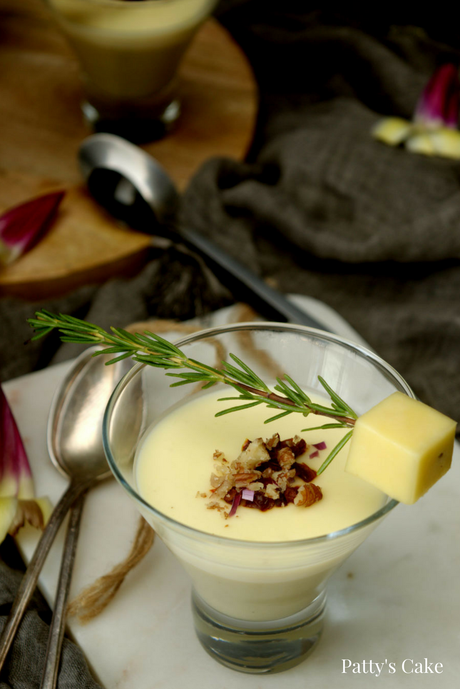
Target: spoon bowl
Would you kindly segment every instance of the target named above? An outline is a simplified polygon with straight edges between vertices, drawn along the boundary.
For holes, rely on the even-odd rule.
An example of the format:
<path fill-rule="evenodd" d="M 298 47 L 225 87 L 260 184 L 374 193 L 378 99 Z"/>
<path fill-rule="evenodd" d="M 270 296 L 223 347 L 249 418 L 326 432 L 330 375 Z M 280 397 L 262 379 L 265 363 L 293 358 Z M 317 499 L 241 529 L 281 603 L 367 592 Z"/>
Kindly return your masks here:
<path fill-rule="evenodd" d="M 78 158 L 81 172 L 93 197 L 116 218 L 137 229 L 153 233 L 162 233 L 162 228 L 173 220 L 179 204 L 179 194 L 171 178 L 158 162 L 138 147 L 115 135 L 102 133 L 89 136 L 80 146 Z"/>
<path fill-rule="evenodd" d="M 269 320 L 286 321 L 328 331 L 324 325 L 289 300 L 281 293 L 271 287 L 248 268 L 200 233 L 178 224 L 176 218 L 180 198 L 173 181 L 164 169 L 154 158 L 132 143 L 112 134 L 95 134 L 84 140 L 79 151 L 79 161 L 81 172 L 93 197 L 114 217 L 134 229 L 168 238 L 177 243 L 182 243 L 201 256 L 223 284 L 228 287 L 236 299 L 246 302 Z"/>
<path fill-rule="evenodd" d="M 104 365 L 111 357 L 107 355 L 92 356 L 99 348 L 93 347 L 86 350 L 76 361 L 62 382 L 53 399 L 50 411 L 47 430 L 47 442 L 50 458 L 55 467 L 65 476 L 83 480 L 92 477 L 96 482 L 110 476 L 103 449 L 101 433 L 102 422 L 105 406 L 117 382 L 130 367 L 125 360 L 109 366 Z"/>

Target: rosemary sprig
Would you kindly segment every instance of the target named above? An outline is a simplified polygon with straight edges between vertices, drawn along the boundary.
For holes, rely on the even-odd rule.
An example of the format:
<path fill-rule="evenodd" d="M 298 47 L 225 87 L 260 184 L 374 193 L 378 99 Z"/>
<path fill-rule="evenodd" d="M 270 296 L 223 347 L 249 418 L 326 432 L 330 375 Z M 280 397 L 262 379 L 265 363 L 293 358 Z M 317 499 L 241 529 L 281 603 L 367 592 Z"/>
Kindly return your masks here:
<path fill-rule="evenodd" d="M 333 422 L 315 427 L 315 429 L 338 428 L 350 429 L 332 450 L 317 472 L 321 474 L 340 450 L 351 437 L 357 414 L 332 389 L 320 375 L 318 379 L 331 399 L 331 407 L 314 403 L 301 387 L 287 375 L 278 379 L 273 392 L 251 368 L 233 354 L 229 355 L 233 363 L 223 362 L 220 370 L 189 358 L 177 347 L 157 334 L 147 331 L 142 334 L 132 334 L 123 329 L 111 327 L 110 333 L 98 326 L 68 315 L 56 314 L 43 310 L 35 313 L 35 318 L 28 319 L 28 323 L 35 331 L 32 341 L 38 339 L 54 330 L 58 331 L 63 342 L 98 345 L 102 347 L 95 355 L 106 353 L 117 355 L 107 363 L 111 364 L 129 357 L 135 361 L 167 370 L 166 375 L 178 378 L 171 387 L 203 382 L 203 390 L 221 382 L 234 388 L 239 396 L 221 398 L 221 401 L 238 401 L 238 404 L 217 412 L 218 416 L 246 409 L 261 404 L 278 412 L 264 422 L 272 422 L 294 412 L 307 416 L 312 414 L 328 418 Z"/>

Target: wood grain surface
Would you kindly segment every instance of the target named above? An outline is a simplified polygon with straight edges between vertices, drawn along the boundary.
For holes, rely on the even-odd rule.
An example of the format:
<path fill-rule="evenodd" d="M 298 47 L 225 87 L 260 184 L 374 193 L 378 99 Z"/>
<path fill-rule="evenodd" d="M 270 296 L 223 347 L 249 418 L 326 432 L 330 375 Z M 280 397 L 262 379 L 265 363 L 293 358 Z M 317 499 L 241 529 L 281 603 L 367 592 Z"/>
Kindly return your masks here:
<path fill-rule="evenodd" d="M 67 193 L 52 228 L 38 245 L 14 263 L 0 270 L 0 296 L 11 295 L 40 300 L 91 282 L 101 282 L 114 275 L 134 273 L 146 259 L 151 238 L 119 227 L 95 205 L 82 185 L 77 163 L 77 151 L 82 140 L 92 133 L 83 121 L 80 108 L 82 93 L 77 62 L 42 0 L 0 0 L 0 212 L 50 190 L 66 189 Z M 257 109 L 257 92 L 252 73 L 244 55 L 228 34 L 216 21 L 211 19 L 202 27 L 185 57 L 179 74 L 183 104 L 183 113 L 175 130 L 162 140 L 142 146 L 163 164 L 181 190 L 204 161 L 213 156 L 228 156 L 235 159 L 243 158 L 251 141 Z"/>

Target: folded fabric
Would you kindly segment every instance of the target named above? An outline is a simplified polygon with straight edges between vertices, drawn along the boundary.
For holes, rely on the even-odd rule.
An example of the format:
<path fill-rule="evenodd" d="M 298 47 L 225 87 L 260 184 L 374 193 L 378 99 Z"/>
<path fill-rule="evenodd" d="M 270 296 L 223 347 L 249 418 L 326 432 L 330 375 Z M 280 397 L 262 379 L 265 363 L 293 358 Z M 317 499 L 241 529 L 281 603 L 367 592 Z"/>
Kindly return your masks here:
<path fill-rule="evenodd" d="M 36 591 L 19 628 L 2 673 L 1 689 L 40 686 L 44 660 L 47 646 L 51 614 L 47 605 L 40 593 Z M 58 678 L 58 687 L 69 687 L 81 689 L 100 689 L 100 686 L 91 675 L 87 667 L 82 653 L 75 644 L 65 638 L 62 651 L 61 669 Z M 20 566 L 20 560 L 12 544 L 5 542 L 0 551 L 1 556 L 0 565 L 0 629 L 3 628 L 9 608 L 23 575 Z"/>
<path fill-rule="evenodd" d="M 460 416 L 460 368 L 457 361 L 460 338 L 460 163 L 412 154 L 403 149 L 391 148 L 371 138 L 370 131 L 382 114 L 410 117 L 421 91 L 437 62 L 452 60 L 453 49 L 433 40 L 421 28 L 390 26 L 376 20 L 371 33 L 359 25 L 335 25 L 333 13 L 305 12 L 302 16 L 290 17 L 275 28 L 254 12 L 250 17 L 252 45 L 248 44 L 248 28 L 239 30 L 239 38 L 255 57 L 270 40 L 273 47 L 263 73 L 265 77 L 259 132 L 247 163 L 218 158 L 207 162 L 193 179 L 182 201 L 182 221 L 208 236 L 283 291 L 303 293 L 325 301 L 347 319 L 383 358 L 401 372 L 423 400 L 457 420 Z M 298 76 L 297 91 L 280 97 L 284 77 L 291 86 L 293 62 L 303 67 Z M 260 58 L 254 57 L 261 71 Z"/>

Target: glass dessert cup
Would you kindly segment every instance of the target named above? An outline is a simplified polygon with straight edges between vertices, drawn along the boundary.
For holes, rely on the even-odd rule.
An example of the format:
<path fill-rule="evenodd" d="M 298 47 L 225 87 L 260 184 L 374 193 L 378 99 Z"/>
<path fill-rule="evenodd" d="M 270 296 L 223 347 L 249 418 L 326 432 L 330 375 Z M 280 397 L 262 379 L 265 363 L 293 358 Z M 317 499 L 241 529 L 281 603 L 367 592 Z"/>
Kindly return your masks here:
<path fill-rule="evenodd" d="M 82 104 L 83 115 L 88 123 L 97 131 L 108 131 L 138 142 L 159 139 L 173 126 L 180 114 L 181 107 L 176 75 L 184 54 L 200 26 L 213 10 L 217 0 L 46 0 L 53 10 L 61 28 L 78 58 L 85 91 L 85 99 Z"/>
<path fill-rule="evenodd" d="M 143 498 L 138 489 L 133 469 L 136 452 L 144 434 L 154 422 L 194 394 L 191 385 L 169 388 L 172 381 L 163 370 L 139 364 L 134 366 L 116 388 L 107 407 L 103 428 L 103 442 L 111 470 L 146 519 L 189 574 L 193 582 L 192 605 L 196 633 L 205 650 L 219 662 L 233 669 L 250 673 L 266 673 L 284 670 L 301 662 L 315 647 L 322 633 L 328 578 L 398 503 L 385 495 L 380 507 L 361 521 L 318 537 L 268 542 L 235 539 L 204 532 L 180 522 L 161 512 Z M 333 335 L 300 326 L 272 323 L 246 323 L 208 329 L 174 343 L 191 358 L 215 366 L 217 360 L 227 359 L 230 352 L 237 355 L 271 386 L 269 371 L 272 366 L 289 375 L 304 389 L 320 394 L 324 392 L 318 380 L 318 374 L 360 415 L 396 390 L 415 397 L 410 388 L 395 370 L 370 351 Z M 267 427 L 267 437 L 277 430 L 275 421 Z M 206 434 L 206 419 L 198 419 L 203 429 Z M 305 426 L 299 413 L 299 430 Z M 273 410 L 267 410 L 267 418 L 273 415 Z"/>

